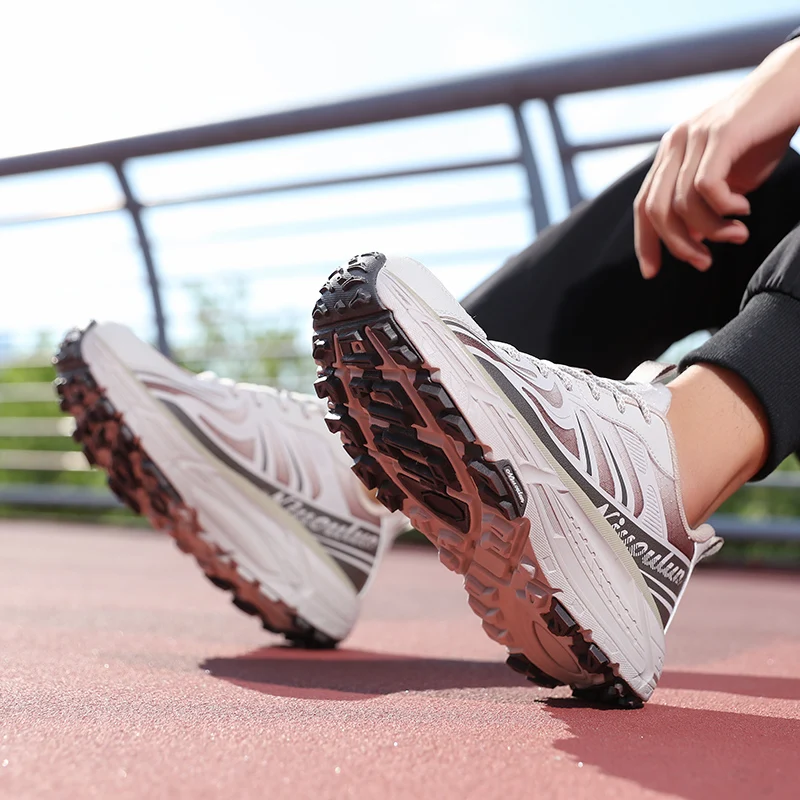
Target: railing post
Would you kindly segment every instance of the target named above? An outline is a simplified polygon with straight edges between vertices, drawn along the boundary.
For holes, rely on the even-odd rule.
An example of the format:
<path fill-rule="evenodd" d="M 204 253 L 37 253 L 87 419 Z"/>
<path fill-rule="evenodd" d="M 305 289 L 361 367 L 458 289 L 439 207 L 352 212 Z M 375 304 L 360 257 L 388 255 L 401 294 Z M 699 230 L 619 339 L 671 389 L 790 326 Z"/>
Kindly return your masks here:
<path fill-rule="evenodd" d="M 569 152 L 569 146 L 566 139 L 560 117 L 553 101 L 549 99 L 546 103 L 554 136 L 559 153 L 567 196 L 570 208 L 574 208 L 584 199 L 580 190 L 575 172 L 573 155 Z"/>
<path fill-rule="evenodd" d="M 525 168 L 529 191 L 529 198 L 533 216 L 534 231 L 538 234 L 550 224 L 549 212 L 547 206 L 531 140 L 522 113 L 520 105 L 511 105 L 520 147 L 519 157 L 521 164 Z"/>
<path fill-rule="evenodd" d="M 141 213 L 142 207 L 135 196 L 125 173 L 123 162 L 117 162 L 112 164 L 125 198 L 125 205 L 133 221 L 146 270 L 147 278 L 150 289 L 157 335 L 157 347 L 165 356 L 170 357 L 171 353 L 166 332 L 166 325 L 161 298 L 159 281 L 150 245 L 143 222 Z"/>

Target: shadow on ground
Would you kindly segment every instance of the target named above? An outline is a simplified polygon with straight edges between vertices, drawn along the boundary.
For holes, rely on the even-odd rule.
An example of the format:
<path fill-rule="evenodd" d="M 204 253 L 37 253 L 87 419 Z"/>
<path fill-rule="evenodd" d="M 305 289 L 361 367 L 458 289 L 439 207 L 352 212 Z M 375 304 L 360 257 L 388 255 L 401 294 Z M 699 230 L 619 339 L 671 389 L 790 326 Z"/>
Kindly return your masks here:
<path fill-rule="evenodd" d="M 243 687 L 276 696 L 287 696 L 302 699 L 341 700 L 360 700 L 405 691 L 439 690 L 457 688 L 514 687 L 530 685 L 503 663 L 478 661 L 423 658 L 350 649 L 311 651 L 282 646 L 262 648 L 238 657 L 209 659 L 199 666 L 211 674 Z"/>
<path fill-rule="evenodd" d="M 262 693 L 306 699 L 362 699 L 409 690 L 417 691 L 445 689 L 530 686 L 525 680 L 501 663 L 469 660 L 424 658 L 343 648 L 332 650 L 306 650 L 285 646 L 271 646 L 236 657 L 208 659 L 199 666 L 215 676 Z M 778 700 L 800 700 L 800 679 L 669 670 L 662 677 L 658 688 L 692 691 L 707 691 Z M 558 707 L 573 708 L 586 707 L 580 700 L 552 699 Z"/>
<path fill-rule="evenodd" d="M 800 679 L 792 678 L 705 673 L 688 671 L 684 672 L 670 670 L 664 673 L 659 684 L 659 688 L 718 692 L 753 697 L 786 700 L 800 700 Z"/>
<path fill-rule="evenodd" d="M 609 775 L 632 781 L 644 788 L 692 800 L 725 797 L 730 800 L 759 797 L 795 798 L 800 777 L 800 762 L 797 758 L 797 744 L 800 739 L 800 720 L 652 704 L 639 711 L 619 712 L 588 709 L 568 700 L 552 699 L 545 704 L 549 713 L 566 724 L 572 737 L 556 741 L 554 747 L 586 766 L 594 766 Z"/>
<path fill-rule="evenodd" d="M 800 761 L 795 754 L 800 737 L 800 720 L 772 716 L 680 707 L 654 702 L 637 711 L 601 710 L 564 697 L 540 698 L 523 693 L 526 700 L 563 723 L 565 736 L 552 743 L 572 761 L 652 790 L 691 800 L 703 800 L 724 796 L 729 800 L 757 797 L 794 798 L 800 777 Z M 200 666 L 215 676 L 243 687 L 270 695 L 319 700 L 361 700 L 406 691 L 528 686 L 526 681 L 499 662 L 422 658 L 350 649 L 308 651 L 278 646 L 263 648 L 238 657 L 209 659 Z M 784 701 L 800 699 L 800 679 L 670 671 L 663 676 L 662 687 L 690 692 L 707 691 Z"/>

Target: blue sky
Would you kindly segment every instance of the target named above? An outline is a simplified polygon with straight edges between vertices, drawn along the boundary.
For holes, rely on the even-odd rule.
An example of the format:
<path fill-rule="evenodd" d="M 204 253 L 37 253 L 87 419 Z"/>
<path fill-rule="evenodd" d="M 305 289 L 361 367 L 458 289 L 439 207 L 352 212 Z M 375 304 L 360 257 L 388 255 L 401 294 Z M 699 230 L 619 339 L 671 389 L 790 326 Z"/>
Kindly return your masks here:
<path fill-rule="evenodd" d="M 563 55 L 797 14 L 796 0 L 728 1 L 575 0 L 558 4 L 541 0 L 409 0 L 392 4 L 349 0 L 282 3 L 248 0 L 195 0 L 191 3 L 145 0 L 132 4 L 45 1 L 35 4 L 6 4 L 0 12 L 4 42 L 0 52 L 4 125 L 0 129 L 0 156 L 67 146 L 354 96 Z M 322 264 L 333 265 L 364 245 L 425 256 L 456 293 L 464 293 L 533 236 L 520 174 L 512 168 L 489 173 L 383 185 L 154 212 L 148 217 L 165 277 L 169 315 L 176 338 L 192 339 L 185 282 L 200 278 L 220 287 L 238 275 L 251 284 L 249 313 L 278 318 L 298 313 L 313 297 Z M 140 194 L 149 198 L 373 167 L 383 168 L 433 159 L 509 153 L 514 145 L 508 114 L 491 110 L 443 118 L 135 163 L 131 174 Z M 132 231 L 123 214 L 0 230 L 0 252 L 13 289 L 0 298 L 0 327 L 22 343 L 43 327 L 57 332 L 88 317 L 117 318 L 149 335 L 150 315 Z M 655 91 L 628 90 L 567 99 L 563 105 L 569 134 L 576 138 L 669 126 L 731 86 L 736 75 L 705 81 L 687 81 Z M 0 180 L 0 219 L 33 212 L 99 207 L 118 202 L 118 189 L 104 167 L 62 174 Z M 585 157 L 579 166 L 586 193 L 595 193 L 642 154 L 641 149 Z M 541 130 L 540 108 L 525 109 L 542 151 L 552 213 L 558 218 L 567 211 L 562 192 L 547 164 L 553 155 Z"/>

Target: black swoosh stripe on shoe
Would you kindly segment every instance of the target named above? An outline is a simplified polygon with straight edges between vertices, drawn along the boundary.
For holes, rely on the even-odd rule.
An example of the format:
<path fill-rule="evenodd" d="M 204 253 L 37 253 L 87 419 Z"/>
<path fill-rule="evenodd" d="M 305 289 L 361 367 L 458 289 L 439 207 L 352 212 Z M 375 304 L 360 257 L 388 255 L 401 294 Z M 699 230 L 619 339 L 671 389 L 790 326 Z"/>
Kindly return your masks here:
<path fill-rule="evenodd" d="M 669 548 L 644 531 L 630 519 L 628 509 L 618 507 L 603 496 L 565 457 L 530 404 L 496 365 L 474 353 L 473 355 L 529 425 L 538 438 L 597 509 L 609 508 L 617 512 L 611 516 L 624 517 L 626 525 L 617 533 L 626 534 L 627 538 L 620 536 L 641 572 L 676 595 L 680 593 L 682 585 L 688 576 L 690 565 L 683 555 Z M 662 563 L 672 565 L 663 573 L 657 569 Z M 649 563 L 644 563 L 649 556 Z"/>
<path fill-rule="evenodd" d="M 285 488 L 277 486 L 251 473 L 231 458 L 197 426 L 180 407 L 161 398 L 162 403 L 175 417 L 197 440 L 205 448 L 217 459 L 259 489 L 272 497 L 279 494 L 286 494 Z M 318 517 L 322 514 L 336 524 L 367 535 L 374 540 L 374 549 L 357 548 L 363 552 L 363 557 L 366 562 L 373 563 L 379 541 L 379 535 L 317 508 L 292 495 L 292 503 L 313 517 Z M 337 557 L 314 530 L 304 525 L 307 530 L 336 562 L 354 585 L 357 592 L 366 584 L 367 575 L 353 565 Z M 286 512 L 296 516 L 289 508 L 285 508 Z"/>

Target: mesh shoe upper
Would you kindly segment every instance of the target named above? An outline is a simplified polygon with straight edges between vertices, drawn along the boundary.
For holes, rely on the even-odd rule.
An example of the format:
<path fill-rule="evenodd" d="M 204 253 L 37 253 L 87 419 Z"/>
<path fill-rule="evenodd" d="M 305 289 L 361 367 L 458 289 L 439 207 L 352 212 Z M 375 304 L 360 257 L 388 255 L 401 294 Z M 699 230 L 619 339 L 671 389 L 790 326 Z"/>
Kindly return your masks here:
<path fill-rule="evenodd" d="M 520 353 L 510 345 L 482 340 L 454 319 L 443 319 L 484 368 L 537 434 L 551 455 L 579 487 L 615 531 L 641 571 L 665 628 L 671 619 L 694 563 L 716 540 L 709 524 L 692 531 L 686 520 L 681 499 L 673 442 L 666 416 L 672 395 L 665 385 L 614 381 L 600 378 L 588 372 L 554 364 Z"/>
<path fill-rule="evenodd" d="M 240 384 L 205 373 L 198 376 L 140 370 L 136 376 L 210 453 L 257 488 L 263 491 L 304 526 L 349 578 L 358 592 L 364 588 L 381 545 L 381 525 L 394 533 L 402 524 L 402 518 L 392 517 L 365 493 L 350 471 L 351 461 L 330 436 L 323 422 L 325 405 L 316 398 L 252 384 Z"/>
<path fill-rule="evenodd" d="M 100 347 L 94 358 L 96 370 L 102 368 L 107 389 L 128 407 L 128 420 L 139 417 L 134 428 L 151 451 L 160 432 L 182 431 L 191 448 L 187 453 L 201 452 L 203 457 L 176 456 L 179 461 L 168 466 L 162 449 L 161 466 L 189 484 L 204 487 L 197 497 L 209 524 L 213 513 L 217 528 L 231 527 L 225 511 L 237 498 L 248 497 L 270 518 L 270 526 L 250 515 L 251 523 L 265 547 L 268 543 L 267 528 L 276 524 L 295 533 L 318 557 L 327 562 L 355 592 L 362 592 L 374 572 L 373 568 L 384 549 L 407 524 L 403 515 L 392 515 L 366 493 L 350 470 L 351 462 L 324 425 L 325 404 L 314 397 L 218 378 L 212 372 L 195 375 L 175 365 L 124 327 L 110 322 L 95 325 L 83 348 Z M 282 563 L 288 556 L 275 541 L 275 566 L 302 591 L 304 569 L 294 560 Z M 149 403 L 154 400 L 177 424 L 164 430 L 159 416 Z M 148 403 L 134 401 L 140 390 L 145 390 Z M 201 502 L 205 490 L 210 501 Z M 245 532 L 239 536 L 244 547 Z M 235 491 L 225 490 L 236 483 Z"/>
<path fill-rule="evenodd" d="M 315 332 L 314 353 L 331 410 L 330 422 L 359 466 L 359 476 L 389 508 L 401 508 L 437 548 L 443 565 L 465 576 L 464 589 L 488 636 L 507 647 L 514 667 L 546 687 L 565 683 L 610 703 L 639 703 L 651 696 L 664 666 L 665 631 L 698 557 L 718 542 L 707 525 L 692 531 L 683 514 L 673 443 L 667 419 L 671 393 L 664 385 L 606 380 L 577 369 L 555 365 L 519 353 L 512 347 L 490 341 L 436 277 L 415 260 L 370 253 L 355 257 L 328 277 L 313 312 Z"/>
<path fill-rule="evenodd" d="M 579 369 L 553 364 L 519 352 L 510 345 L 490 341 L 457 301 L 424 266 L 409 258 L 390 259 L 376 280 L 379 291 L 407 291 L 424 302 L 468 350 L 532 430 L 554 464 L 566 474 L 581 494 L 614 530 L 636 566 L 653 599 L 653 606 L 665 627 L 671 619 L 694 564 L 722 544 L 708 524 L 692 531 L 685 520 L 673 441 L 666 417 L 671 397 L 670 389 L 659 383 L 609 381 Z M 660 370 L 639 373 L 658 379 Z"/>

